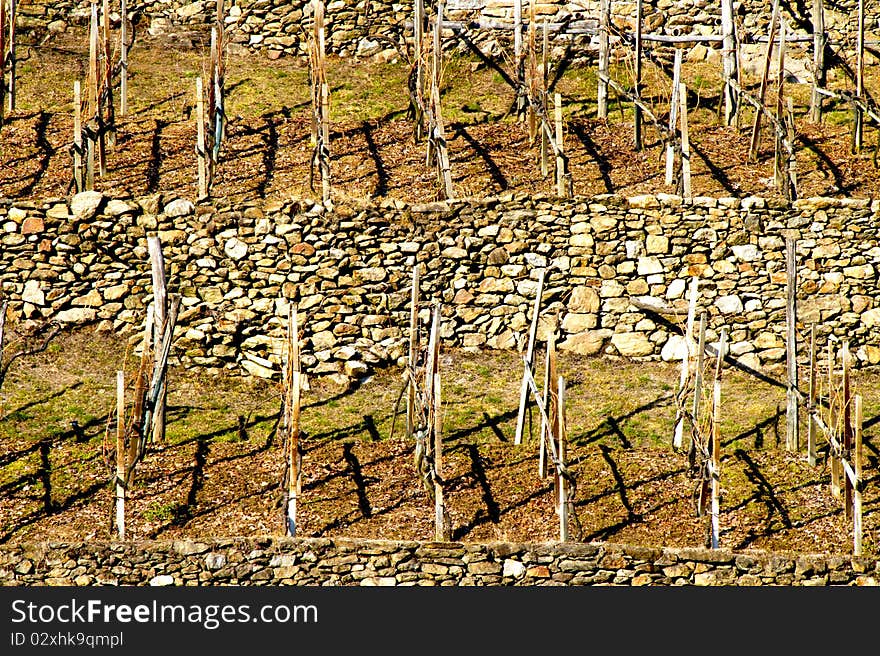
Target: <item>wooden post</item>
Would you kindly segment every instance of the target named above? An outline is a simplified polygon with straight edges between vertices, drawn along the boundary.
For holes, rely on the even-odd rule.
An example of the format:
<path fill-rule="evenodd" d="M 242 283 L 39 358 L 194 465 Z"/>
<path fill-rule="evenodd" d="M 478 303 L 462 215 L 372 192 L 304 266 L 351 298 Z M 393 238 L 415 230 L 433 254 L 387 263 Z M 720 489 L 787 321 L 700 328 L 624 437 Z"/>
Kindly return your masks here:
<path fill-rule="evenodd" d="M 525 355 L 524 372 L 521 385 L 521 391 L 514 442 L 517 445 L 521 444 L 524 430 L 525 414 L 529 390 L 528 379 L 529 371 L 533 363 L 535 342 L 542 298 L 546 269 L 541 269 L 538 274 L 538 282 L 536 298 L 533 308 L 532 320 L 528 338 L 527 350 Z"/>
<path fill-rule="evenodd" d="M 288 326 L 287 345 L 288 357 L 285 369 L 285 427 L 287 434 L 287 443 L 286 464 L 288 469 L 286 518 L 287 534 L 293 538 L 297 533 L 297 504 L 298 496 L 301 491 L 301 474 L 299 449 L 300 427 L 301 397 L 302 385 L 300 363 L 299 336 L 296 306 L 291 302 L 288 308 Z"/>
<path fill-rule="evenodd" d="M 127 454 L 125 446 L 125 385 L 124 372 L 118 369 L 116 377 L 116 467 L 115 496 L 115 513 L 117 537 L 121 540 L 125 540 L 125 490 L 126 458 Z"/>
<path fill-rule="evenodd" d="M 547 109 L 549 66 L 549 45 L 548 24 L 544 19 L 542 31 L 542 63 L 541 86 L 540 100 L 544 115 L 546 116 Z M 540 156 L 541 174 L 542 178 L 546 178 L 549 172 L 548 152 L 549 148 L 549 143 L 545 130 L 540 129 Z"/>
<path fill-rule="evenodd" d="M 690 154 L 687 109 L 687 89 L 685 83 L 680 83 L 679 88 L 679 114 L 681 138 L 681 158 L 683 189 L 683 199 L 688 203 L 692 200 Z"/>
<path fill-rule="evenodd" d="M 103 0 L 102 9 L 102 34 L 101 38 L 102 44 L 103 73 L 101 87 L 102 104 L 106 104 L 107 143 L 111 146 L 115 145 L 116 140 L 112 85 L 112 67 L 110 48 L 110 31 L 109 0 Z"/>
<path fill-rule="evenodd" d="M 673 449 L 681 449 L 683 442 L 684 415 L 682 411 L 683 405 L 683 398 L 690 372 L 690 364 L 692 353 L 693 331 L 698 293 L 698 279 L 695 275 L 691 280 L 689 299 L 689 305 L 684 339 L 685 343 L 685 348 L 683 353 L 677 397 L 678 405 L 673 440 Z"/>
<path fill-rule="evenodd" d="M 98 37 L 97 4 L 92 0 L 91 9 L 89 45 L 88 105 L 87 110 L 87 122 L 90 126 L 88 142 L 87 188 L 91 190 L 93 186 L 95 155 L 95 129 L 100 130 L 100 112 L 98 80 L 99 76 L 98 67 Z M 98 143 L 99 151 L 99 157 L 103 162 L 103 142 L 99 139 Z M 100 169 L 101 175 L 103 175 L 103 168 Z"/>
<path fill-rule="evenodd" d="M 857 60 L 856 83 L 856 95 L 859 100 L 864 100 L 864 41 L 865 23 L 864 0 L 859 0 L 858 5 L 857 38 L 857 46 L 856 50 Z M 855 122 L 853 132 L 853 153 L 857 153 L 861 151 L 863 140 L 863 112 L 861 106 L 857 105 L 854 108 L 854 116 Z"/>
<path fill-rule="evenodd" d="M 719 506 L 720 488 L 720 443 L 719 428 L 721 415 L 720 411 L 721 401 L 721 387 L 722 367 L 725 354 L 726 342 L 726 335 L 725 328 L 721 327 L 719 343 L 719 351 L 716 363 L 715 378 L 713 383 L 712 424 L 711 445 L 712 463 L 711 486 L 711 544 L 713 549 L 719 548 L 720 524 L 720 510 Z"/>
<path fill-rule="evenodd" d="M 524 96 L 524 72 L 522 46 L 522 0 L 513 0 L 514 60 L 515 74 L 515 78 L 517 86 L 516 93 L 516 97 L 517 117 L 519 121 L 523 121 L 526 104 Z"/>
<path fill-rule="evenodd" d="M 784 125 L 784 97 L 785 75 L 784 71 L 785 63 L 787 28 L 785 19 L 780 14 L 779 21 L 778 74 L 777 79 L 776 118 Z M 782 157 L 783 146 L 780 136 L 777 131 L 775 140 L 774 161 L 774 180 L 784 196 L 787 192 L 787 176 L 783 170 Z"/>
<path fill-rule="evenodd" d="M 558 401 L 555 383 L 558 376 L 557 371 L 556 339 L 555 332 L 555 326 L 548 338 L 545 365 L 544 388 L 543 403 L 545 412 L 542 416 L 542 423 L 539 444 L 538 474 L 541 479 L 546 478 L 548 474 L 547 456 L 548 442 L 557 439 L 558 431 L 558 413 L 557 409 Z"/>
<path fill-rule="evenodd" d="M 555 138 L 557 147 L 556 156 L 556 179 L 557 195 L 561 197 L 568 197 L 568 186 L 566 183 L 567 174 L 566 167 L 566 162 L 564 154 L 564 142 L 562 112 L 562 101 L 560 93 L 554 93 L 554 108 Z"/>
<path fill-rule="evenodd" d="M 197 146 L 196 146 L 198 166 L 198 200 L 205 199 L 208 195 L 206 152 L 205 120 L 204 113 L 204 96 L 202 78 L 197 76 L 196 81 L 196 111 L 197 133 Z"/>
<path fill-rule="evenodd" d="M 786 366 L 787 371 L 786 440 L 787 451 L 796 452 L 799 448 L 798 391 L 797 350 L 796 320 L 797 318 L 796 301 L 797 285 L 796 242 L 795 238 L 787 238 L 786 243 Z"/>
<path fill-rule="evenodd" d="M 599 68 L 597 95 L 597 116 L 600 118 L 607 118 L 608 87 L 607 80 L 609 68 L 609 43 L 611 7 L 611 0 L 600 0 L 600 8 L 599 47 L 598 70 Z"/>
<path fill-rule="evenodd" d="M 329 85 L 325 82 L 321 85 L 322 125 L 322 142 L 323 146 L 322 151 L 321 164 L 322 198 L 325 203 L 330 200 L 331 196 L 330 149 L 329 94 Z"/>
<path fill-rule="evenodd" d="M 84 191 L 83 166 L 82 118 L 81 117 L 81 86 L 79 80 L 74 80 L 74 116 L 73 155 L 74 181 L 77 193 Z M 0 0 L 1 5 L 4 0 Z"/>
<path fill-rule="evenodd" d="M 809 465 L 815 466 L 817 461 L 816 446 L 816 423 L 813 413 L 817 411 L 816 405 L 817 395 L 817 363 L 816 340 L 816 333 L 815 324 L 812 323 L 810 333 L 810 358 L 809 389 L 809 403 L 808 407 L 810 414 L 808 426 L 807 460 Z"/>
<path fill-rule="evenodd" d="M 537 118 L 533 103 L 537 102 L 538 94 L 538 75 L 536 33 L 537 35 L 535 8 L 535 0 L 529 0 L 529 12 L 527 54 L 527 80 L 529 100 L 528 104 L 528 125 L 529 143 L 534 144 L 537 134 Z"/>
<path fill-rule="evenodd" d="M 678 118 L 679 92 L 679 86 L 681 78 L 682 49 L 677 48 L 675 52 L 673 70 L 673 76 L 671 96 L 670 100 L 669 127 L 670 134 L 674 134 Z M 666 148 L 665 184 L 668 186 L 673 184 L 674 178 L 675 144 L 669 141 Z"/>
<path fill-rule="evenodd" d="M 436 147 L 436 155 L 438 168 L 446 199 L 453 199 L 455 195 L 452 180 L 443 117 L 442 118 L 441 100 L 438 86 L 435 83 L 432 87 L 432 100 L 434 124 L 433 128 L 434 132 L 434 140 Z"/>
<path fill-rule="evenodd" d="M 699 419 L 703 382 L 703 374 L 705 343 L 706 325 L 706 315 L 703 311 L 700 316 L 698 333 L 697 356 L 696 368 L 694 374 L 694 396 L 692 404 L 692 419 L 695 426 L 700 427 Z M 692 439 L 689 449 L 689 459 L 692 465 L 696 455 L 696 447 Z"/>
<path fill-rule="evenodd" d="M 425 17 L 424 0 L 414 0 L 413 40 L 415 69 L 415 96 L 414 101 L 415 137 L 418 142 L 424 135 L 424 92 L 425 88 L 424 67 L 424 37 Z"/>
<path fill-rule="evenodd" d="M 835 405 L 840 402 L 839 395 L 834 393 L 834 364 L 833 347 L 830 339 L 827 346 L 828 385 L 829 405 L 829 412 L 830 416 L 829 427 L 834 438 L 839 440 L 841 431 L 839 424 L 842 413 Z M 841 493 L 840 476 L 841 478 L 841 467 L 840 458 L 836 455 L 832 448 L 831 463 L 830 467 L 831 473 L 831 480 L 830 484 L 832 496 L 839 497 Z"/>
<path fill-rule="evenodd" d="M 850 379 L 850 365 L 849 342 L 844 340 L 841 351 L 842 369 L 843 415 L 843 427 L 842 444 L 844 452 L 844 458 L 849 458 L 853 445 L 852 408 L 852 401 Z M 844 504 L 845 516 L 848 521 L 852 519 L 853 513 L 853 485 L 849 475 L 844 475 Z"/>
<path fill-rule="evenodd" d="M 444 541 L 449 539 L 447 528 L 445 503 L 443 495 L 442 478 L 443 473 L 442 462 L 442 407 L 440 395 L 439 350 L 440 307 L 438 303 L 434 310 L 428 349 L 429 353 L 429 364 L 426 368 L 425 384 L 426 390 L 430 390 L 428 397 L 430 405 L 429 415 L 433 420 L 429 430 L 434 436 L 430 448 L 433 455 L 433 482 L 435 510 L 435 540 Z"/>
<path fill-rule="evenodd" d="M 154 358 L 154 363 L 159 364 L 165 346 L 164 341 L 164 336 L 168 305 L 164 260 L 160 238 L 156 235 L 147 237 L 148 249 L 150 255 L 153 290 L 154 317 L 153 332 L 153 341 L 155 345 Z M 157 400 L 154 416 L 153 442 L 165 443 L 165 414 L 167 391 L 167 385 L 163 385 L 161 396 Z"/>
<path fill-rule="evenodd" d="M 854 398 L 853 407 L 854 421 L 853 430 L 854 434 L 853 457 L 853 462 L 856 481 L 854 488 L 853 511 L 853 537 L 854 541 L 853 554 L 857 556 L 862 556 L 862 536 L 863 532 L 862 513 L 862 427 L 863 419 L 862 396 L 858 393 Z"/>
<path fill-rule="evenodd" d="M 407 409 L 406 438 L 412 439 L 415 428 L 416 382 L 415 374 L 417 364 L 416 359 L 419 348 L 419 320 L 418 316 L 419 298 L 419 265 L 417 261 L 413 268 L 411 297 L 410 320 L 409 351 L 408 356 Z"/>
<path fill-rule="evenodd" d="M 568 502 L 566 481 L 561 470 L 565 467 L 566 447 L 565 397 L 565 385 L 563 376 L 558 376 L 557 391 L 556 395 L 558 411 L 557 415 L 558 455 L 559 462 L 556 468 L 556 488 L 558 492 L 558 510 L 560 522 L 560 542 L 568 542 Z"/>
<path fill-rule="evenodd" d="M 813 83 L 810 110 L 810 120 L 814 123 L 822 123 L 823 96 L 818 90 L 824 88 L 826 83 L 826 77 L 824 51 L 826 39 L 824 19 L 824 0 L 813 0 L 812 7 L 813 47 Z"/>
<path fill-rule="evenodd" d="M 5 0 L 0 0 L 0 126 L 2 126 L 6 100 L 6 11 L 6 4 Z"/>
<path fill-rule="evenodd" d="M 637 100 L 640 100 L 642 77 L 642 36 L 643 14 L 643 0 L 637 0 L 636 11 L 637 11 L 636 22 L 635 65 L 635 82 L 634 95 Z M 642 109 L 637 101 L 634 105 L 634 146 L 637 151 L 642 150 Z"/>
<path fill-rule="evenodd" d="M 120 50 L 120 116 L 125 117 L 128 111 L 128 45 L 127 40 L 128 36 L 127 27 L 127 0 L 121 0 L 120 9 L 120 32 L 119 36 Z"/>
<path fill-rule="evenodd" d="M 11 112 L 15 111 L 16 103 L 16 66 L 17 62 L 16 47 L 16 35 L 17 7 L 16 0 L 9 0 L 9 5 L 8 20 L 9 24 L 8 31 L 9 35 L 8 42 L 8 111 Z"/>
<path fill-rule="evenodd" d="M 724 104 L 725 125 L 730 126 L 737 111 L 738 100 L 734 85 L 737 70 L 736 47 L 736 41 L 734 31 L 733 6 L 733 0 L 722 0 L 721 5 L 722 35 L 723 33 L 722 50 L 723 74 L 725 83 L 724 92 Z"/>
<path fill-rule="evenodd" d="M 767 45 L 765 53 L 764 64 L 758 96 L 759 103 L 763 105 L 769 80 L 769 71 L 771 60 L 774 40 L 776 35 L 780 9 L 780 4 L 779 0 L 774 0 Z M 754 116 L 749 152 L 749 161 L 756 161 L 759 143 L 762 113 L 756 109 Z"/>

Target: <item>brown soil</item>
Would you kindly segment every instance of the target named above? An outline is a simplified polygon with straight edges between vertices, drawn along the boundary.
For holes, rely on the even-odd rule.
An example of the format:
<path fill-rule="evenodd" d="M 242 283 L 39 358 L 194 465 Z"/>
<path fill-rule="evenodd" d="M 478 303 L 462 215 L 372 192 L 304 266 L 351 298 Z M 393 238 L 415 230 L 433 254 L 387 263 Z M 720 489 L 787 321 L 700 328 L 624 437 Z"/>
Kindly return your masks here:
<path fill-rule="evenodd" d="M 107 539 L 112 535 L 110 469 L 104 462 L 104 437 L 112 411 L 115 355 L 122 350 L 114 338 L 87 330 L 57 338 L 56 350 L 17 361 L 0 394 L 0 542 Z M 676 367 L 660 363 L 636 365 L 602 359 L 572 358 L 560 362 L 569 382 L 567 462 L 573 474 L 571 540 L 685 547 L 707 545 L 709 517 L 696 515 L 695 494 L 699 482 L 688 470 L 686 454 L 674 451 L 668 442 L 675 411 L 669 391 L 677 377 Z M 276 384 L 227 376 L 207 376 L 174 368 L 171 373 L 166 443 L 153 445 L 137 471 L 128 504 L 128 538 L 167 538 L 283 534 L 282 505 L 283 449 L 275 430 L 279 404 Z M 434 536 L 432 504 L 415 473 L 412 442 L 402 436 L 402 416 L 391 426 L 402 373 L 394 369 L 380 372 L 356 389 L 333 388 L 316 380 L 304 400 L 303 480 L 299 511 L 299 536 L 431 540 Z M 512 444 L 519 387 L 515 355 L 449 352 L 445 355 L 444 486 L 455 541 L 555 541 L 560 533 L 553 501 L 553 480 L 538 477 L 537 424 L 519 446 Z M 852 524 L 844 517 L 842 500 L 830 494 L 830 473 L 822 450 L 818 467 L 809 467 L 803 455 L 784 450 L 784 415 L 770 397 L 785 398 L 778 390 L 758 389 L 733 369 L 724 383 L 728 423 L 723 427 L 720 514 L 722 547 L 843 554 L 852 552 Z M 869 419 L 865 428 L 865 554 L 874 553 L 880 523 L 875 423 Z M 871 398 L 880 380 L 870 375 L 859 384 Z M 661 435 L 648 438 L 655 421 Z M 610 412 L 608 398 L 621 402 Z M 601 388 L 593 379 L 604 374 Z M 872 402 L 868 417 L 878 411 Z"/>

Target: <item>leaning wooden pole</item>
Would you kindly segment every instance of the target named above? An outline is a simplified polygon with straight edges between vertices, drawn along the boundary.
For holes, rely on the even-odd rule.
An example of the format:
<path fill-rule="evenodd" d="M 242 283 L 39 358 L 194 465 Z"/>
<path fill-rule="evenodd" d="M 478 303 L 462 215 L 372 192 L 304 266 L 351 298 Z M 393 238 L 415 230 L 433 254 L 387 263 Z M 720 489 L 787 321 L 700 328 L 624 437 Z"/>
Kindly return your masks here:
<path fill-rule="evenodd" d="M 514 444 L 518 445 L 522 443 L 525 421 L 526 409 L 529 393 L 528 376 L 534 361 L 534 349 L 541 304 L 546 273 L 546 269 L 540 269 L 538 276 L 536 298 L 533 308 L 531 325 L 529 333 L 524 366 L 525 370 L 522 378 L 520 399 L 514 440 Z"/>
<path fill-rule="evenodd" d="M 786 447 L 788 451 L 795 452 L 799 450 L 798 387 L 797 354 L 797 341 L 796 328 L 797 310 L 796 297 L 798 280 L 797 275 L 796 252 L 796 240 L 790 237 L 786 242 L 786 369 L 787 373 L 786 414 Z"/>
<path fill-rule="evenodd" d="M 849 341 L 843 341 L 841 352 L 842 367 L 843 423 L 842 445 L 845 459 L 849 459 L 852 451 L 854 440 L 852 421 L 852 398 L 850 374 L 850 360 Z M 853 484 L 849 475 L 845 475 L 843 488 L 845 516 L 848 521 L 852 519 L 853 509 Z"/>
<path fill-rule="evenodd" d="M 523 120 L 527 103 L 525 96 L 522 26 L 522 0 L 513 0 L 514 60 L 516 87 L 516 108 L 518 120 Z"/>
<path fill-rule="evenodd" d="M 113 146 L 116 142 L 116 131 L 113 98 L 113 65 L 111 61 L 109 0 L 103 0 L 102 8 L 101 55 L 103 66 L 101 89 L 102 100 L 101 104 L 106 108 L 106 124 L 107 144 Z"/>
<path fill-rule="evenodd" d="M 564 143 L 562 109 L 562 99 L 560 93 L 554 93 L 554 118 L 556 147 L 556 192 L 559 197 L 568 197 L 568 185 L 566 184 L 568 173 L 566 170 L 566 159 L 564 155 Z"/>
<path fill-rule="evenodd" d="M 413 108 L 415 128 L 415 138 L 418 142 L 424 137 L 425 129 L 424 119 L 425 93 L 424 31 L 425 25 L 425 15 L 424 0 L 414 0 L 413 19 L 413 44 L 414 54 L 413 61 L 415 80 L 415 85 L 413 103 Z"/>
<path fill-rule="evenodd" d="M 825 56 L 825 46 L 827 38 L 825 32 L 824 9 L 824 0 L 813 0 L 812 7 L 813 49 L 813 81 L 810 110 L 810 120 L 818 125 L 822 120 L 823 96 L 818 89 L 824 89 L 826 83 Z"/>
<path fill-rule="evenodd" d="M 97 3 L 93 0 L 91 6 L 91 13 L 89 39 L 89 63 L 87 84 L 88 88 L 87 123 L 89 127 L 88 133 L 87 174 L 87 189 L 93 189 L 96 143 L 96 136 L 99 150 L 99 159 L 103 162 L 103 146 L 99 136 L 100 128 L 100 110 L 98 56 L 98 34 Z M 103 176 L 103 167 L 100 172 Z"/>
<path fill-rule="evenodd" d="M 3 123 L 7 91 L 6 72 L 6 0 L 0 0 L 0 127 Z"/>
<path fill-rule="evenodd" d="M 165 348 L 164 339 L 168 309 L 168 298 L 167 294 L 164 259 L 162 252 L 162 245 L 158 235 L 154 235 L 147 238 L 150 259 L 153 290 L 154 320 L 153 330 L 155 349 L 154 364 L 158 366 Z M 165 425 L 166 413 L 167 385 L 163 385 L 161 394 L 156 402 L 154 413 L 153 441 L 159 443 L 165 443 Z"/>
<path fill-rule="evenodd" d="M 842 395 L 835 393 L 834 374 L 835 367 L 834 362 L 833 347 L 830 339 L 827 346 L 827 363 L 829 408 L 831 437 L 839 441 L 841 433 L 840 420 L 843 410 L 838 407 Z M 839 455 L 831 448 L 830 455 L 830 488 L 832 496 L 839 497 L 841 493 L 841 464 Z"/>
<path fill-rule="evenodd" d="M 543 402 L 545 411 L 542 415 L 542 422 L 539 445 L 538 474 L 541 479 L 548 477 L 549 470 L 547 459 L 548 449 L 552 452 L 552 448 L 549 444 L 550 441 L 557 439 L 557 428 L 558 414 L 557 410 L 558 400 L 555 386 L 558 375 L 557 371 L 556 332 L 555 327 L 548 337 L 546 354 L 545 358 L 544 387 Z"/>
<path fill-rule="evenodd" d="M 780 15 L 779 36 L 779 44 L 777 64 L 778 71 L 777 80 L 776 107 L 776 117 L 780 124 L 785 125 L 784 108 L 785 84 L 785 68 L 787 25 L 785 19 Z M 774 155 L 774 178 L 781 192 L 786 196 L 789 190 L 788 177 L 783 165 L 783 150 L 782 135 L 776 132 Z"/>
<path fill-rule="evenodd" d="M 125 540 L 125 498 L 126 460 L 127 452 L 125 446 L 125 386 L 124 371 L 118 370 L 116 376 L 116 468 L 115 491 L 115 514 L 116 532 L 118 539 Z"/>
<path fill-rule="evenodd" d="M 769 81 L 769 72 L 771 63 L 774 40 L 776 36 L 780 9 L 780 0 L 774 0 L 771 18 L 769 28 L 770 28 L 765 55 L 761 81 L 757 99 L 759 104 L 763 106 Z M 748 158 L 752 162 L 756 161 L 759 146 L 762 112 L 756 109 L 754 116 Z"/>

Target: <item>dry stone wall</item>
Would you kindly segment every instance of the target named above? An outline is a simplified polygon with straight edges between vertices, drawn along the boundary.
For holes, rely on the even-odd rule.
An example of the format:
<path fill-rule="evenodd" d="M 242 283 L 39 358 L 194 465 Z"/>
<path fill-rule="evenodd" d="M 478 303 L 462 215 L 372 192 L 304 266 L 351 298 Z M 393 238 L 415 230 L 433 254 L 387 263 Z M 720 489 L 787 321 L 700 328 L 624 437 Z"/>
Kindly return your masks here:
<path fill-rule="evenodd" d="M 631 586 L 751 586 L 774 585 L 799 586 L 876 586 L 880 580 L 880 562 L 872 558 L 763 552 L 736 552 L 725 550 L 651 548 L 601 543 L 486 543 L 432 543 L 342 539 L 244 538 L 197 541 L 47 543 L 0 546 L 0 586 L 66 585 L 71 586 L 128 585 L 172 586 L 188 585 L 413 586 L 577 586 L 600 585 Z"/>
<path fill-rule="evenodd" d="M 399 56 L 408 34 L 407 22 L 412 20 L 412 3 L 381 0 L 330 0 L 327 5 L 327 47 L 332 52 L 353 56 L 376 56 L 387 59 Z M 305 54 L 303 27 L 309 13 L 308 0 L 226 0 L 226 25 L 232 46 L 267 52 L 272 57 L 284 54 Z M 202 33 L 203 40 L 215 16 L 216 4 L 213 0 L 143 0 L 128 3 L 139 30 L 154 35 L 170 35 L 180 40 L 183 36 Z M 644 5 L 644 32 L 670 35 L 701 35 L 718 34 L 720 30 L 720 2 L 708 0 L 648 0 Z M 90 3 L 86 0 L 37 0 L 20 5 L 19 28 L 23 34 L 41 39 L 47 34 L 87 23 Z M 453 20 L 479 19 L 490 22 L 511 22 L 513 13 L 513 0 L 450 0 L 446 5 L 446 15 Z M 746 43 L 767 34 L 772 5 L 768 0 L 747 0 L 734 3 L 741 39 Z M 832 40 L 850 39 L 846 51 L 853 53 L 857 15 L 857 0 L 840 0 L 825 3 L 827 33 Z M 557 1 L 542 0 L 535 5 L 539 19 L 554 22 L 595 18 L 599 15 L 600 0 Z M 475 32 L 470 35 L 487 52 L 497 53 L 501 47 L 509 46 L 510 34 L 508 30 Z M 614 0 L 612 4 L 613 21 L 617 27 L 632 32 L 637 3 Z M 790 28 L 800 35 L 811 33 L 809 12 L 794 11 L 783 2 L 783 12 L 788 18 Z M 595 36 L 553 38 L 560 55 L 565 45 L 575 42 L 578 50 L 595 56 Z M 868 1 L 864 10 L 869 38 L 877 31 L 880 14 L 880 3 Z M 699 59 L 717 55 L 721 44 L 690 44 L 691 58 Z M 745 65 L 762 54 L 763 47 L 753 44 L 744 48 Z M 668 47 L 653 44 L 658 51 L 669 51 Z M 797 50 L 792 50 L 788 59 L 797 58 Z M 433 3 L 426 2 L 429 13 Z M 530 3 L 524 1 L 525 13 Z"/>
<path fill-rule="evenodd" d="M 526 194 L 415 205 L 390 200 L 338 202 L 332 210 L 309 199 L 231 204 L 218 201 L 199 203 L 158 195 L 137 199 L 109 198 L 87 191 L 72 198 L 29 202 L 0 201 L 0 295 L 9 301 L 12 321 L 54 320 L 67 325 L 94 324 L 138 340 L 152 292 L 146 236 L 157 234 L 163 245 L 170 292 L 181 295 L 182 303 L 173 357 L 190 366 L 240 369 L 268 378 L 278 375 L 289 303 L 296 303 L 304 332 L 303 365 L 312 374 L 356 379 L 377 366 L 404 361 L 412 267 L 422 267 L 423 326 L 427 326 L 430 303 L 441 302 L 443 345 L 477 349 L 519 349 L 526 339 L 540 268 L 548 271 L 538 338 L 543 341 L 558 320 L 561 350 L 587 355 L 607 354 L 636 358 L 678 360 L 683 353 L 682 325 L 691 277 L 699 277 L 699 311 L 707 312 L 709 343 L 726 327 L 732 356 L 756 370 L 784 363 L 786 237 L 797 238 L 799 329 L 803 338 L 816 323 L 820 346 L 832 335 L 849 340 L 859 365 L 880 363 L 880 236 L 877 231 L 880 201 L 813 198 L 787 204 L 758 198 L 698 198 L 686 205 L 679 196 L 602 196 L 568 199 Z"/>

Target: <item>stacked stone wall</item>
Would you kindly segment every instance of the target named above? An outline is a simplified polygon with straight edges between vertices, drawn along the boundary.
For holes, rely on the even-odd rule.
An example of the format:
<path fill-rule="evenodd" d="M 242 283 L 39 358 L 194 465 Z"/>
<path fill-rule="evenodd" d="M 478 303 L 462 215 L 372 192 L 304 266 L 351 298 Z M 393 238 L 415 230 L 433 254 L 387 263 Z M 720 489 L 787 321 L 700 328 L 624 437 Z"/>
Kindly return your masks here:
<path fill-rule="evenodd" d="M 0 585 L 135 586 L 229 585 L 368 586 L 566 586 L 610 585 L 621 586 L 852 586 L 876 586 L 880 580 L 880 563 L 875 558 L 827 555 L 696 549 L 655 548 L 601 543 L 434 543 L 344 539 L 229 538 L 198 541 L 47 543 L 0 546 Z"/>
<path fill-rule="evenodd" d="M 812 198 L 786 204 L 758 198 L 698 198 L 686 205 L 679 196 L 602 196 L 568 199 L 523 195 L 412 205 L 396 201 L 338 203 L 332 210 L 308 199 L 230 204 L 153 196 L 137 199 L 106 198 L 97 192 L 85 192 L 72 198 L 29 202 L 0 201 L 0 295 L 9 300 L 11 321 L 57 321 L 67 325 L 91 324 L 138 339 L 152 294 L 147 235 L 158 235 L 163 246 L 170 292 L 182 297 L 173 358 L 189 366 L 240 369 L 266 378 L 278 375 L 289 303 L 296 303 L 304 332 L 303 364 L 311 374 L 358 378 L 377 366 L 403 362 L 407 340 L 412 266 L 421 266 L 423 301 L 441 303 L 443 346 L 516 350 L 526 340 L 540 269 L 548 271 L 538 338 L 544 341 L 558 318 L 562 351 L 677 361 L 684 347 L 681 334 L 690 281 L 699 278 L 699 311 L 707 313 L 709 343 L 726 327 L 732 355 L 749 368 L 766 369 L 785 363 L 785 239 L 797 239 L 799 329 L 803 342 L 815 323 L 821 346 L 831 336 L 848 340 L 860 366 L 880 363 L 879 201 Z"/>

